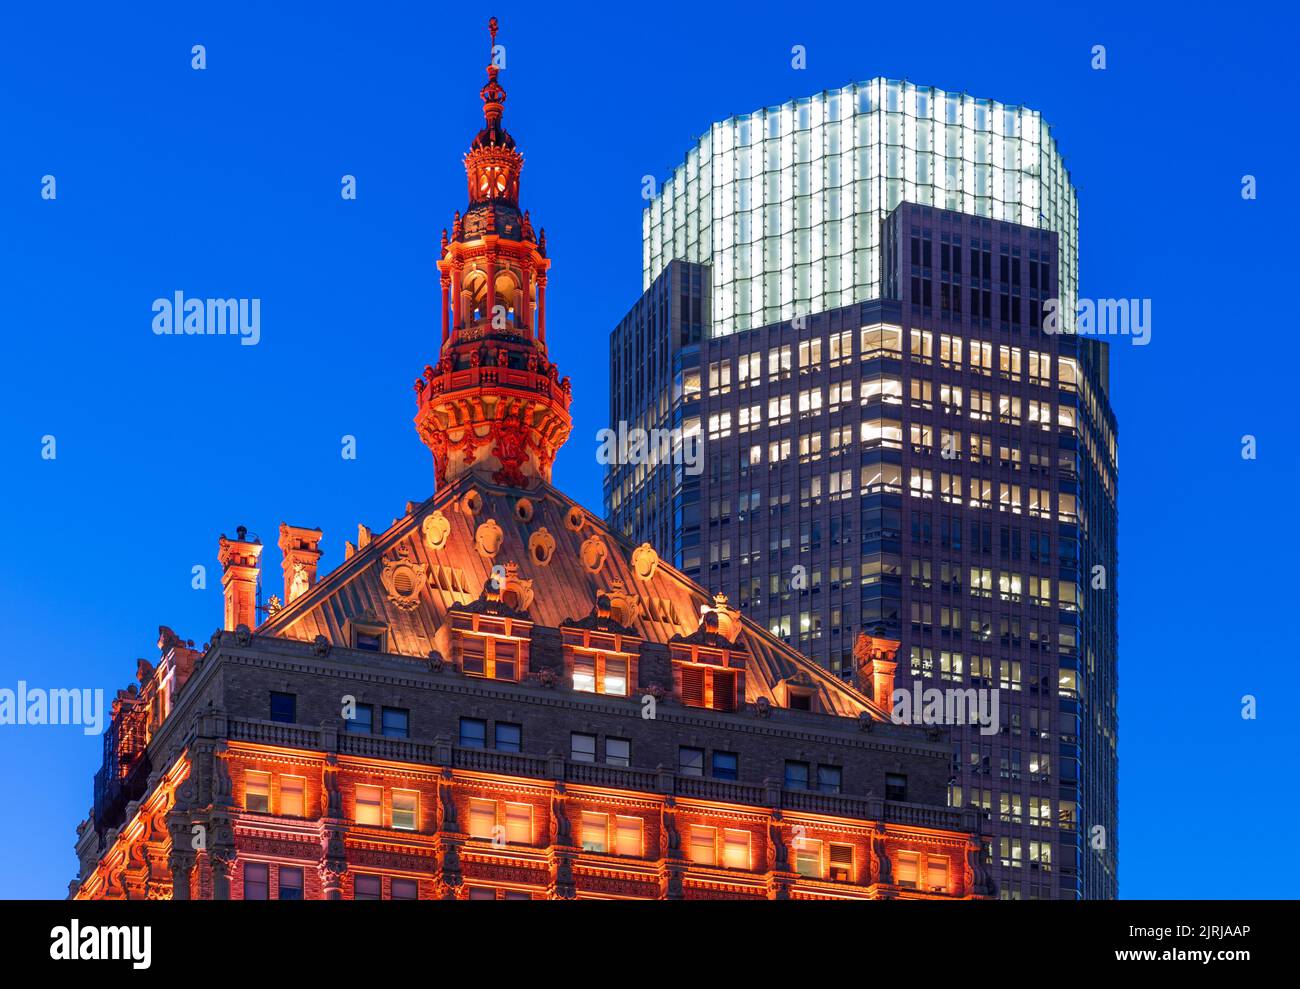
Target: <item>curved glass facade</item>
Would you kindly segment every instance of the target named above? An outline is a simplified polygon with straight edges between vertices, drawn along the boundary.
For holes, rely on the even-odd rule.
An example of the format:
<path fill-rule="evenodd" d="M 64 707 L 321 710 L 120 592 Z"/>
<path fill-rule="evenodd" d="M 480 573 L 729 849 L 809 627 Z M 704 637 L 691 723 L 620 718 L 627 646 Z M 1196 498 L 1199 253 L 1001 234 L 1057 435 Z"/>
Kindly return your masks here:
<path fill-rule="evenodd" d="M 643 210 L 643 290 L 676 258 L 712 266 L 712 334 L 718 336 L 881 297 L 879 252 L 882 219 L 901 202 L 913 202 L 1055 231 L 1060 237 L 1060 286 L 1067 318 L 1074 312 L 1077 289 L 1077 197 L 1047 122 L 1035 110 L 879 78 L 714 123 Z"/>

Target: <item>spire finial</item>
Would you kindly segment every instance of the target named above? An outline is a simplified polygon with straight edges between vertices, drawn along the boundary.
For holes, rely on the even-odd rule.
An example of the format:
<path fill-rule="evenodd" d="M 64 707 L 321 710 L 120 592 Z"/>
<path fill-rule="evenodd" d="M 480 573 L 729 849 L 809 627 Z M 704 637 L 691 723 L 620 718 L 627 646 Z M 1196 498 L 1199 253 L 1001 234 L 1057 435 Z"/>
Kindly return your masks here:
<path fill-rule="evenodd" d="M 484 115 L 490 127 L 495 127 L 502 115 L 506 92 L 496 79 L 500 70 L 496 63 L 496 38 L 498 30 L 498 20 L 492 16 L 488 22 L 490 41 L 489 63 L 487 67 L 488 81 L 481 91 L 481 96 L 484 102 Z"/>

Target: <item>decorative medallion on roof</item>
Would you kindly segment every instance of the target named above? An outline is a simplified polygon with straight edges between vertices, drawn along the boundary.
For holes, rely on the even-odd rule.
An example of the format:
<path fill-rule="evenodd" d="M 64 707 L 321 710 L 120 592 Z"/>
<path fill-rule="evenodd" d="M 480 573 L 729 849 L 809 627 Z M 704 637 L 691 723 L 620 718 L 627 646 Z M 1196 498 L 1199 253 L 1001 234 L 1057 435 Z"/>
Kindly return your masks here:
<path fill-rule="evenodd" d="M 546 285 L 550 263 L 545 254 L 544 230 L 535 237 L 530 216 L 519 209 L 519 181 L 524 159 L 501 123 L 505 92 L 498 79 L 496 20 L 491 19 L 492 58 L 483 90 L 485 124 L 465 156 L 469 201 L 465 214 L 456 213 L 450 238 L 444 229 L 438 266 L 442 291 L 442 346 L 437 364 L 427 366 L 415 384 L 418 412 L 414 423 L 434 457 L 437 485 L 449 483 L 471 470 L 497 483 L 526 489 L 549 479 L 555 454 L 571 432 L 569 379 L 561 377 L 546 353 Z"/>

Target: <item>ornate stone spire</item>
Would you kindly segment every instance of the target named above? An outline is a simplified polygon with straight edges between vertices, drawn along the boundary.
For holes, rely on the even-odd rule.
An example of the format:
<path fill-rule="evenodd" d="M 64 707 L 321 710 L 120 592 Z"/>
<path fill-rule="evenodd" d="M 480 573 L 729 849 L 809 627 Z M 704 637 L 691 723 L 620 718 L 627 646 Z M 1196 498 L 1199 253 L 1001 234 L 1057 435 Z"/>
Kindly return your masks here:
<path fill-rule="evenodd" d="M 419 410 L 415 422 L 421 437 L 434 455 L 437 484 L 447 483 L 473 469 L 496 483 L 526 488 L 550 477 L 554 456 L 571 431 L 569 380 L 561 378 L 546 354 L 546 283 L 550 262 L 534 236 L 531 218 L 519 211 L 519 178 L 524 158 L 501 123 L 506 94 L 498 79 L 495 17 L 488 22 L 493 51 L 482 91 L 485 124 L 464 156 L 470 202 L 463 216 L 456 214 L 450 238 L 443 237 L 439 267 L 442 291 L 442 345 L 439 359 L 415 384 Z"/>

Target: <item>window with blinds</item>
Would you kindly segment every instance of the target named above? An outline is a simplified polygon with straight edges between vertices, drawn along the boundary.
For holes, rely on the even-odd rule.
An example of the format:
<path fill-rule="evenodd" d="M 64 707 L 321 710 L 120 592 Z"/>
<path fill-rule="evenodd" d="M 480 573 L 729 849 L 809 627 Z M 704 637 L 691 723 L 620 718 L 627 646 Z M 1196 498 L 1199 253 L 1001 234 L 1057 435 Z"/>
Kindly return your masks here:
<path fill-rule="evenodd" d="M 737 707 L 738 684 L 736 671 L 707 665 L 682 662 L 677 664 L 681 702 L 685 706 L 708 708 L 721 711 L 735 711 Z"/>

